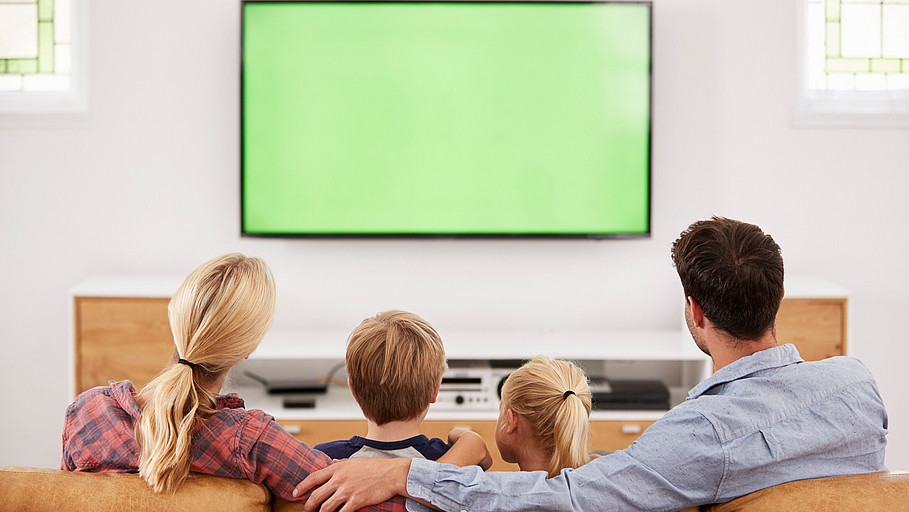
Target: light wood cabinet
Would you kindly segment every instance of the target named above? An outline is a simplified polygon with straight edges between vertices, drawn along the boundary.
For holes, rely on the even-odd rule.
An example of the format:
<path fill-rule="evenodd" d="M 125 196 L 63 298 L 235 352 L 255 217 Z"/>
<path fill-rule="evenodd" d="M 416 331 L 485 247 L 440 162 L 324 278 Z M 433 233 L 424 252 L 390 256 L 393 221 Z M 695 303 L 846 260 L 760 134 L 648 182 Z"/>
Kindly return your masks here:
<path fill-rule="evenodd" d="M 131 380 L 138 390 L 150 381 L 162 370 L 173 355 L 174 345 L 167 317 L 167 306 L 169 299 L 156 298 L 92 297 L 74 297 L 75 324 L 74 345 L 75 394 L 94 387 L 105 385 L 111 380 Z"/>
<path fill-rule="evenodd" d="M 356 435 L 364 436 L 366 432 L 366 422 L 362 420 L 277 420 L 281 425 L 299 440 L 311 446 L 324 442 L 342 439 L 348 439 Z M 614 451 L 628 447 L 653 421 L 592 421 L 589 440 L 591 448 Z M 426 420 L 421 425 L 421 432 L 427 436 L 445 439 L 450 430 L 457 427 L 467 427 L 476 432 L 485 440 L 493 458 L 493 464 L 490 470 L 499 471 L 513 471 L 518 469 L 517 465 L 504 462 L 495 445 L 494 434 L 496 422 L 477 420 L 452 421 Z"/>
<path fill-rule="evenodd" d="M 589 441 L 591 449 L 602 449 L 614 451 L 626 448 L 646 430 L 655 421 L 592 421 Z"/>
<path fill-rule="evenodd" d="M 777 339 L 779 343 L 793 343 L 798 349 L 803 359 L 807 361 L 819 360 L 847 354 L 847 298 L 814 299 L 810 298 L 783 299 L 776 321 Z"/>

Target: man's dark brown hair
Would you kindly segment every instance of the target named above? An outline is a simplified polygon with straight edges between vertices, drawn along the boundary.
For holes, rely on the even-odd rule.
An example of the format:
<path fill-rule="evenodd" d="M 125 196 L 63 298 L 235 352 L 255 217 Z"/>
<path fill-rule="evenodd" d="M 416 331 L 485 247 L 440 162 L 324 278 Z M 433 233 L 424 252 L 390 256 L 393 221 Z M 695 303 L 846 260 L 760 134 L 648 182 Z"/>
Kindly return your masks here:
<path fill-rule="evenodd" d="M 692 297 L 701 307 L 705 316 L 718 328 L 739 339 L 756 340 L 772 328 L 783 296 L 784 267 L 780 249 L 770 235 L 764 233 L 758 226 L 722 217 L 714 217 L 710 220 L 696 222 L 683 231 L 672 247 L 672 258 L 680 278 L 686 297 Z"/>

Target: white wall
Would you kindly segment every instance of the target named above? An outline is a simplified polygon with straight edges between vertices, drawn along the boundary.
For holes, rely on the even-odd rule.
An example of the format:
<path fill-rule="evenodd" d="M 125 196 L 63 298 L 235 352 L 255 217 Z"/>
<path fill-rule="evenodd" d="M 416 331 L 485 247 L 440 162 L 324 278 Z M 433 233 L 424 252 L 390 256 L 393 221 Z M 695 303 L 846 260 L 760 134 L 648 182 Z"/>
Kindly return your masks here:
<path fill-rule="evenodd" d="M 851 350 L 874 371 L 891 414 L 888 466 L 909 469 L 909 410 L 902 391 L 909 344 L 900 320 L 908 309 L 905 222 L 909 217 L 906 130 L 792 129 L 788 115 L 795 102 L 797 32 L 794 0 L 657 0 L 655 8 L 655 105 L 652 239 L 628 241 L 323 241 L 240 239 L 238 223 L 238 3 L 224 0 L 91 3 L 91 114 L 87 122 L 50 128 L 0 128 L 0 214 L 3 244 L 0 258 L 0 388 L 5 391 L 0 436 L 0 465 L 58 466 L 68 373 L 67 349 L 71 339 L 70 287 L 89 275 L 117 273 L 186 274 L 199 263 L 219 253 L 236 250 L 264 257 L 272 266 L 280 283 L 277 327 L 351 327 L 365 316 L 393 306 L 418 311 L 441 329 L 530 327 L 678 328 L 681 290 L 669 259 L 669 244 L 689 222 L 715 213 L 756 222 L 782 245 L 789 275 L 825 276 L 850 290 Z"/>

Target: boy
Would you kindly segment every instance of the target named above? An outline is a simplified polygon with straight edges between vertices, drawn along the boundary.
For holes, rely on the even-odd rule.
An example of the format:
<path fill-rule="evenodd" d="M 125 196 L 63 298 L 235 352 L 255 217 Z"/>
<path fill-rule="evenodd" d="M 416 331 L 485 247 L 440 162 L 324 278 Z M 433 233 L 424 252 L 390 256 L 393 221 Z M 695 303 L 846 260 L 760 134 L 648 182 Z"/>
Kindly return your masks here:
<path fill-rule="evenodd" d="M 350 439 L 319 444 L 314 447 L 335 459 L 364 457 L 440 459 L 452 445 L 436 438 L 430 439 L 419 433 L 419 428 L 428 411 L 429 405 L 435 402 L 447 364 L 441 339 L 430 324 L 415 314 L 402 311 L 387 311 L 366 319 L 352 332 L 348 340 L 345 363 L 350 390 L 366 418 L 368 426 L 366 437 L 355 436 Z M 449 443 L 461 442 L 483 443 L 477 434 L 456 428 L 448 435 Z M 492 464 L 488 452 L 479 464 L 486 469 Z"/>

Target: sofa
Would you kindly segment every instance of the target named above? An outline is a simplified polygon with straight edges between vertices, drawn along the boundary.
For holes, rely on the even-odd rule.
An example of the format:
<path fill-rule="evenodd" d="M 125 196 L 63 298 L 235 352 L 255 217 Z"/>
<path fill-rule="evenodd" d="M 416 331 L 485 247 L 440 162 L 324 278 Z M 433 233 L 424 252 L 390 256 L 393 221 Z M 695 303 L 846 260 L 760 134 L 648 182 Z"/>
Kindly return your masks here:
<path fill-rule="evenodd" d="M 79 473 L 56 470 L 21 467 L 1 467 L 0 472 L 0 512 L 92 512 L 102 510 L 106 512 L 187 511 L 292 512 L 302 511 L 302 505 L 275 497 L 263 486 L 247 481 L 207 475 L 192 474 L 175 494 L 156 494 L 135 474 L 111 473 Z M 687 509 L 682 512 L 758 512 L 781 511 L 841 512 L 866 511 L 909 511 L 909 471 L 884 472 L 794 481 L 748 494 L 730 502 Z"/>

